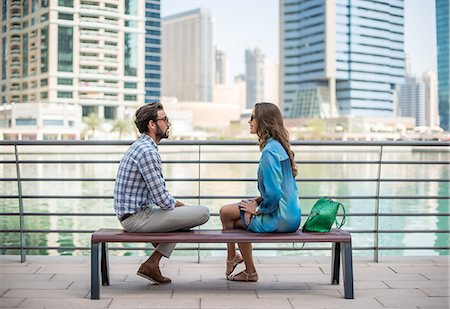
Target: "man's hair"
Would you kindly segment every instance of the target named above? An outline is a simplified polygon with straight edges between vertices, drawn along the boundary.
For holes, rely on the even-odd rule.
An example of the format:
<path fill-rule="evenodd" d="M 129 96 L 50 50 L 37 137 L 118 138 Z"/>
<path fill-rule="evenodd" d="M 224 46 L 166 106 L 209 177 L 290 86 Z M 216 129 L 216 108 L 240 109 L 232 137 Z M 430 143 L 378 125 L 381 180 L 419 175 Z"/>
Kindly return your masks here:
<path fill-rule="evenodd" d="M 156 121 L 157 119 L 157 114 L 158 110 L 162 110 L 163 109 L 163 105 L 159 102 L 151 102 L 141 107 L 136 111 L 135 116 L 135 121 L 134 121 L 140 133 L 144 133 L 149 131 L 148 126 L 149 121 L 151 120 Z"/>

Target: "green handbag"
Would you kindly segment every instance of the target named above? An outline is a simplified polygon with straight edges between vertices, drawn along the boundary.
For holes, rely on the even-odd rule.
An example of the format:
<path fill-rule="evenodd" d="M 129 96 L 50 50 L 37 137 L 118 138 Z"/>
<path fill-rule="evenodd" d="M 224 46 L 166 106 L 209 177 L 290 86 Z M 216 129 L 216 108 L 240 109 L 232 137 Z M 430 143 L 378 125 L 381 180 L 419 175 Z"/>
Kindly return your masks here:
<path fill-rule="evenodd" d="M 345 210 L 344 206 L 340 203 L 326 197 L 322 197 L 316 202 L 312 208 L 307 220 L 303 226 L 302 229 L 303 232 L 323 232 L 321 233 L 329 232 L 334 222 L 335 222 L 338 229 L 342 227 L 345 223 L 346 218 L 345 214 Z M 339 207 L 341 205 L 343 212 L 343 218 L 339 224 L 336 217 Z"/>

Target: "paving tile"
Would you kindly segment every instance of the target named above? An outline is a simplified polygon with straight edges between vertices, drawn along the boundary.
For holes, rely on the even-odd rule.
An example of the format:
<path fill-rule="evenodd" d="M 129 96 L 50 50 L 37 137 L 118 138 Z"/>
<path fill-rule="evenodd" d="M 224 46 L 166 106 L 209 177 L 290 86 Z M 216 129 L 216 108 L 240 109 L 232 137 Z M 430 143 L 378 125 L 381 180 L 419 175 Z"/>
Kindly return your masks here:
<path fill-rule="evenodd" d="M 35 281 L 37 282 L 48 281 L 55 275 L 51 274 L 40 274 L 22 273 L 16 274 L 9 273 L 5 274 L 2 274 L 1 277 L 2 280 L 7 282 L 16 281 Z"/>
<path fill-rule="evenodd" d="M 29 255 L 31 256 L 27 256 L 27 260 L 30 264 L 31 265 L 35 265 L 35 264 L 39 265 L 54 264 L 62 265 L 63 264 L 71 264 L 76 265 L 84 263 L 90 261 L 90 258 L 85 256 L 49 256 Z"/>
<path fill-rule="evenodd" d="M 44 264 L 43 266 L 38 269 L 36 273 L 43 274 L 90 274 L 90 268 L 85 265 L 77 264 L 78 265 L 72 264 L 68 265 L 52 264 L 54 265 L 48 264 Z"/>
<path fill-rule="evenodd" d="M 264 308 L 291 309 L 292 307 L 287 299 L 241 299 L 205 298 L 201 298 L 201 308 L 219 308 L 223 309 L 228 308 L 239 308 L 243 309 L 248 308 Z"/>
<path fill-rule="evenodd" d="M 427 295 L 432 297 L 437 296 L 446 297 L 450 296 L 450 293 L 449 288 L 421 288 L 420 290 L 424 292 Z"/>
<path fill-rule="evenodd" d="M 309 289 L 299 290 L 290 289 L 282 290 L 256 290 L 258 298 L 267 299 L 292 299 L 309 296 L 316 296 L 326 298 L 339 298 L 343 297 L 341 293 L 336 288 L 333 290 L 313 290 Z"/>
<path fill-rule="evenodd" d="M 249 298 L 252 299 L 256 299 L 257 295 L 255 290 L 216 290 L 212 289 L 208 290 L 187 290 L 175 289 L 172 294 L 172 298 L 213 298 L 234 298 L 245 299 Z"/>
<path fill-rule="evenodd" d="M 411 289 L 355 289 L 355 298 L 370 299 L 368 298 L 382 297 L 399 298 L 420 297 L 424 297 L 427 295 L 419 289 L 409 288 Z"/>
<path fill-rule="evenodd" d="M 75 298 L 52 298 L 48 299 L 40 298 L 26 298 L 17 308 L 27 307 L 36 308 L 54 308 L 59 309 L 64 308 L 73 308 L 77 309 L 81 308 L 85 309 L 90 308 L 107 308 L 110 303 L 111 303 L 111 299 L 107 299 L 93 300 L 82 298 L 83 299 Z"/>
<path fill-rule="evenodd" d="M 59 281 L 66 281 L 85 282 L 89 282 L 90 284 L 90 274 L 54 274 L 56 275 L 51 275 L 51 277 L 50 281 L 58 282 Z M 123 274 L 110 274 L 110 281 L 114 282 L 119 281 L 125 281 L 127 275 Z"/>
<path fill-rule="evenodd" d="M 386 307 L 393 307 L 400 306 L 409 307 L 413 308 L 417 306 L 438 307 L 444 307 L 448 308 L 449 301 L 449 297 L 409 297 L 405 298 L 393 297 L 381 296 L 376 299 Z"/>
<path fill-rule="evenodd" d="M 148 284 L 142 284 L 134 282 L 120 282 L 122 283 L 113 284 L 109 286 L 102 286 L 100 292 L 100 298 L 110 298 L 119 299 L 124 298 L 129 299 L 136 298 L 141 299 L 147 297 L 150 299 L 156 297 L 170 299 L 172 294 L 172 290 L 168 285 L 162 286 L 152 286 Z"/>
<path fill-rule="evenodd" d="M 395 289 L 410 288 L 436 288 L 449 287 L 449 282 L 446 280 L 432 280 L 404 281 L 400 281 L 386 280 L 385 283 L 390 287 Z"/>
<path fill-rule="evenodd" d="M 36 266 L 26 266 L 22 267 L 18 266 L 2 266 L 4 265 L 0 266 L 0 274 L 29 274 L 37 272 L 40 267 Z"/>
<path fill-rule="evenodd" d="M 299 308 L 304 309 L 306 303 L 308 309 L 325 308 L 339 309 L 346 308 L 359 308 L 357 309 L 366 308 L 385 308 L 374 299 L 362 299 L 358 298 L 352 299 L 346 299 L 342 296 L 325 298 L 324 296 L 318 295 L 301 295 L 300 297 L 294 298 L 290 298 L 289 300 L 291 303 L 293 308 L 295 309 Z"/>
<path fill-rule="evenodd" d="M 1 297 L 0 300 L 0 308 L 12 308 L 16 307 L 26 299 L 21 297 L 17 298 L 9 298 Z"/>
<path fill-rule="evenodd" d="M 7 293 L 2 296 L 4 297 L 8 297 L 41 298 L 83 298 L 86 296 L 90 289 L 80 290 L 79 289 L 75 290 L 52 290 L 46 289 L 48 290 L 40 289 L 10 289 Z"/>
<path fill-rule="evenodd" d="M 413 273 L 430 274 L 447 274 L 447 277 L 449 271 L 447 267 L 431 266 L 426 267 L 424 266 L 408 266 L 408 267 L 401 265 L 403 266 L 391 266 L 390 268 L 399 274 L 409 274 Z"/>
<path fill-rule="evenodd" d="M 0 288 L 19 289 L 39 289 L 54 290 L 58 290 L 67 289 L 72 282 L 61 282 L 39 281 L 25 281 L 27 280 L 21 281 L 15 280 L 7 281 L 1 280 L 0 283 Z"/>
<path fill-rule="evenodd" d="M 200 299 L 171 299 L 159 298 L 127 299 L 118 299 L 114 298 L 112 302 L 108 308 L 121 308 L 119 309 L 128 308 L 200 308 Z"/>

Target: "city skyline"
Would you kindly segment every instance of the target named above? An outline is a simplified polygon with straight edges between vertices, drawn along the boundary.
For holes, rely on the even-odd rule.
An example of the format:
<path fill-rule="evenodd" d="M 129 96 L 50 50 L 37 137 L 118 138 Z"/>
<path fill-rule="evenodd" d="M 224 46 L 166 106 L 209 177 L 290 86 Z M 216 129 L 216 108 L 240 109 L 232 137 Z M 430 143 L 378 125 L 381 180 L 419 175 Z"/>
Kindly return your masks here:
<path fill-rule="evenodd" d="M 200 7 L 206 8 L 210 10 L 214 25 L 214 44 L 220 46 L 227 55 L 228 63 L 228 81 L 231 82 L 236 75 L 245 74 L 245 50 L 259 47 L 268 59 L 279 64 L 279 0 L 266 0 L 258 2 L 258 13 L 255 17 L 254 0 L 230 0 L 226 1 L 196 0 L 166 0 L 161 2 L 161 18 L 170 15 Z M 430 69 L 437 73 L 436 33 L 435 24 L 435 2 L 427 0 L 410 0 L 404 1 L 405 23 L 405 52 L 411 60 L 411 71 L 413 75 L 422 75 L 426 70 Z M 251 22 L 247 19 L 252 16 Z"/>

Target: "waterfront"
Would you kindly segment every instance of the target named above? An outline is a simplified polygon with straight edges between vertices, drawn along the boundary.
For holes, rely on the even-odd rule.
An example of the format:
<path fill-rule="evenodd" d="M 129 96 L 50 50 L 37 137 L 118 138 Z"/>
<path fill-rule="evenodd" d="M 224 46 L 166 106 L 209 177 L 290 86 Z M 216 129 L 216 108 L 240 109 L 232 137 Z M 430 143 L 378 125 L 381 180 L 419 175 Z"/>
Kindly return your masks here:
<path fill-rule="evenodd" d="M 22 193 L 28 197 L 24 199 L 24 212 L 28 214 L 24 219 L 24 229 L 45 231 L 25 234 L 26 245 L 32 247 L 59 247 L 53 250 L 43 249 L 28 249 L 27 254 L 88 255 L 86 250 L 74 251 L 63 247 L 89 247 L 89 233 L 71 233 L 66 230 L 94 230 L 100 227 L 121 227 L 113 215 L 112 196 L 115 176 L 120 158 L 128 146 L 107 147 L 96 146 L 95 150 L 87 147 L 61 146 L 50 146 L 44 151 L 23 146 L 20 159 L 28 162 L 21 164 L 21 175 L 26 181 L 22 182 Z M 436 198 L 418 199 L 414 196 L 445 197 L 449 195 L 449 156 L 447 147 L 394 147 L 385 147 L 382 161 L 423 161 L 425 164 L 384 164 L 381 171 L 380 197 L 401 196 L 406 198 L 397 199 L 381 198 L 378 211 L 383 214 L 406 213 L 412 216 L 380 216 L 378 229 L 385 231 L 421 231 L 414 233 L 388 232 L 379 234 L 379 247 L 437 247 L 448 246 L 449 216 L 412 215 L 416 213 L 433 214 L 445 214 L 449 212 L 448 199 Z M 353 246 L 362 250 L 355 250 L 355 255 L 373 255 L 375 219 L 373 215 L 377 201 L 370 198 L 376 196 L 378 164 L 372 162 L 379 160 L 379 147 L 373 146 L 308 146 L 300 145 L 294 147 L 300 170 L 298 181 L 301 197 L 312 197 L 301 200 L 303 214 L 307 214 L 318 195 L 339 196 L 349 215 L 344 229 L 360 231 L 353 235 Z M 213 213 L 217 213 L 221 205 L 246 197 L 256 195 L 256 164 L 260 154 L 256 145 L 222 146 L 201 146 L 201 152 L 197 146 L 161 145 L 162 160 L 167 161 L 163 170 L 170 191 L 180 199 L 190 204 L 206 204 Z M 18 246 L 19 232 L 4 232 L 19 229 L 19 216 L 1 216 L 2 242 L 4 246 Z M 382 250 L 379 255 L 431 255 L 448 254 L 448 250 Z M 18 212 L 18 198 L 2 198 L 0 202 L 0 213 Z M 17 181 L 3 181 L 1 196 L 18 195 Z M 15 164 L 2 164 L 0 178 L 16 178 Z M 263 251 L 264 255 L 310 254 L 302 251 L 272 251 Z M 2 146 L 1 160 L 13 160 L 12 147 Z M 373 163 L 331 164 L 315 164 L 310 162 L 325 160 L 336 162 L 363 161 Z M 66 160 L 110 160 L 109 163 L 64 163 Z M 214 215 L 203 228 L 220 228 L 218 217 Z M 190 160 L 221 161 L 207 164 L 185 163 Z M 116 251 L 115 254 L 138 255 L 140 251 Z M 3 250 L 2 254 L 18 254 L 18 250 Z M 201 252 L 206 255 L 224 254 L 219 251 Z M 69 196 L 95 197 L 91 199 L 76 199 Z M 32 163 L 27 161 L 46 160 L 47 163 Z M 194 254 L 190 251 L 180 251 L 176 254 Z M 447 164 L 426 164 L 430 162 L 447 162 Z M 246 163 L 228 163 L 237 159 Z M 317 181 L 321 179 L 333 179 L 333 181 Z M 343 179 L 351 179 L 359 181 L 339 181 Z M 418 178 L 419 182 L 405 181 Z M 42 178 L 51 179 L 46 181 L 36 181 Z M 329 254 L 326 250 L 317 254 Z M 48 216 L 43 213 L 60 214 Z M 44 199 L 37 196 L 49 196 Z M 107 215 L 98 216 L 99 212 Z M 224 249 L 220 244 L 217 248 Z"/>

